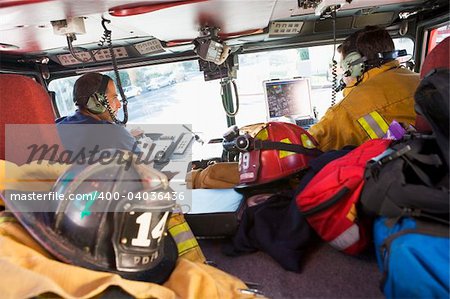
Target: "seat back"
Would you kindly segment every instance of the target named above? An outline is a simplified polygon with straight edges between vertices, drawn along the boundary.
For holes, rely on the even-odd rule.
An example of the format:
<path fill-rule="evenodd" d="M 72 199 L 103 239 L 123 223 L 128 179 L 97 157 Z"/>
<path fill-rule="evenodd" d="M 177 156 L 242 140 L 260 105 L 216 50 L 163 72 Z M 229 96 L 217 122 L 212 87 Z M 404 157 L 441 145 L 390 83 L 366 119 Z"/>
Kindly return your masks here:
<path fill-rule="evenodd" d="M 421 67 L 420 78 L 422 79 L 429 74 L 432 70 L 444 68 L 449 69 L 450 67 L 450 56 L 449 52 L 450 42 L 450 37 L 447 37 L 436 46 L 426 57 Z M 415 125 L 416 129 L 420 132 L 425 133 L 431 133 L 432 129 L 430 125 L 423 115 L 417 114 Z"/>
<path fill-rule="evenodd" d="M 51 104 L 50 97 L 44 88 L 30 77 L 12 74 L 0 74 L 0 159 L 4 160 L 8 160 L 19 165 L 25 163 L 29 156 L 29 150 L 27 150 L 24 142 L 31 144 L 37 142 L 49 144 L 60 144 L 59 139 L 53 128 L 54 124 L 55 115 Z M 13 124 L 31 125 L 29 126 L 21 126 L 20 129 L 15 128 L 11 130 Z M 38 126 L 38 124 L 45 125 L 53 125 L 53 126 Z"/>
<path fill-rule="evenodd" d="M 438 68 L 450 68 L 450 56 L 449 52 L 450 42 L 450 37 L 447 37 L 436 46 L 426 57 L 423 63 L 421 69 L 420 74 L 421 80 L 432 70 Z"/>

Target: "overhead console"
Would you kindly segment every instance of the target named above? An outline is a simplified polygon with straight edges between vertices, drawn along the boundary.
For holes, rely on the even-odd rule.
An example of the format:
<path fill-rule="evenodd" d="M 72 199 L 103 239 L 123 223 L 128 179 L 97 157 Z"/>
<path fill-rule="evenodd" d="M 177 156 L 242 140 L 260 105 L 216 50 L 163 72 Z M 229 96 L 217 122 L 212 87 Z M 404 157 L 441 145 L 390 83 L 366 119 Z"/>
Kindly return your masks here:
<path fill-rule="evenodd" d="M 111 61 L 111 55 L 109 49 L 99 49 L 89 50 L 81 48 L 75 48 L 77 49 L 76 53 L 77 57 L 84 61 L 77 60 L 71 53 L 63 54 L 59 54 L 55 56 L 52 60 L 64 66 L 77 65 L 75 64 L 91 63 L 107 61 Z M 146 41 L 142 42 L 129 46 L 121 46 L 113 48 L 116 59 L 120 59 L 132 57 L 157 54 L 166 52 L 162 45 L 160 41 L 156 39 L 151 39 Z"/>
<path fill-rule="evenodd" d="M 73 42 L 77 39 L 77 35 L 81 35 L 86 33 L 83 17 L 75 17 L 64 20 L 52 21 L 53 30 L 54 34 L 66 36 L 67 40 L 69 53 L 59 54 L 49 58 L 64 66 L 69 66 L 78 64 L 102 62 L 112 60 L 111 53 L 112 51 L 116 59 L 121 59 L 136 56 L 160 53 L 166 52 L 159 40 L 154 38 L 141 41 L 131 45 L 123 46 L 112 46 L 111 32 L 105 25 L 111 22 L 103 17 L 100 25 L 103 26 L 103 35 L 95 49 L 88 49 L 81 47 L 74 47 Z"/>

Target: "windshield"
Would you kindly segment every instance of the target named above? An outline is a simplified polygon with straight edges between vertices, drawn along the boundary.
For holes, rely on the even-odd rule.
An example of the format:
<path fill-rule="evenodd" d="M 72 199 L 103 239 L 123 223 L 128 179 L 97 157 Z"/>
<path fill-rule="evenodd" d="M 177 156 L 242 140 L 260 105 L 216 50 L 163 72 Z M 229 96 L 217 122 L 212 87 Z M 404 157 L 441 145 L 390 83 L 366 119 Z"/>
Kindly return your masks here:
<path fill-rule="evenodd" d="M 120 71 L 121 82 L 128 101 L 129 124 L 191 124 L 193 131 L 205 141 L 215 138 L 220 138 L 227 129 L 226 114 L 222 104 L 220 80 L 205 81 L 203 74 L 199 69 L 198 61 L 187 61 L 158 65 L 133 68 Z M 236 122 L 239 127 L 268 120 L 263 82 L 268 80 L 301 77 L 309 78 L 311 92 L 310 97 L 301 100 L 310 101 L 319 118 L 323 116 L 330 105 L 332 96 L 331 90 L 333 79 L 331 62 L 333 54 L 333 45 L 270 51 L 239 55 L 239 68 L 236 81 L 238 87 L 239 101 L 239 111 L 236 117 Z M 72 114 L 76 109 L 72 99 L 72 89 L 77 77 L 52 80 L 48 88 L 56 93 L 56 102 L 61 116 Z M 394 40 L 397 49 L 406 49 L 409 55 L 413 53 L 413 42 L 409 39 L 403 38 Z M 206 150 L 207 156 L 221 156 L 221 144 L 217 146 L 208 145 L 210 149 Z M 337 102 L 342 99 L 342 94 L 337 92 L 336 97 Z M 115 79 L 114 72 L 108 72 L 104 73 Z M 199 156 L 206 153 L 202 151 L 197 158 L 209 158 Z M 335 59 L 339 60 L 339 55 L 335 54 Z M 123 119 L 123 114 L 119 113 L 119 118 Z"/>
<path fill-rule="evenodd" d="M 333 77 L 332 71 L 333 45 L 325 45 L 305 48 L 271 51 L 239 55 L 238 85 L 240 100 L 240 109 L 236 119 L 238 125 L 241 126 L 254 123 L 267 121 L 269 116 L 265 99 L 264 88 L 263 81 L 268 80 L 302 77 L 309 78 L 311 91 L 310 98 L 300 99 L 306 101 L 311 101 L 311 105 L 316 112 L 319 119 L 324 115 L 327 110 L 331 106 Z M 413 40 L 406 38 L 394 39 L 395 49 L 406 49 L 410 59 L 414 49 Z M 339 66 L 340 54 L 336 53 L 335 60 L 337 61 L 336 70 L 338 77 L 343 73 Z M 336 93 L 336 103 L 342 99 L 342 93 Z"/>

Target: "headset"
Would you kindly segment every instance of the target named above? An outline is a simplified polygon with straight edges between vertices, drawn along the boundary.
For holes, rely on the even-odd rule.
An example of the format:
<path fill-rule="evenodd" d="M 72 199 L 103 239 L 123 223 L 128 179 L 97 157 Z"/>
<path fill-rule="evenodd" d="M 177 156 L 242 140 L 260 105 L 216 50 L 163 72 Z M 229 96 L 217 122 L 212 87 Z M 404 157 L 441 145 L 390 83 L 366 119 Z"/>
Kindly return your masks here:
<path fill-rule="evenodd" d="M 360 83 L 361 77 L 368 67 L 379 66 L 387 61 L 393 60 L 399 57 L 408 55 L 406 50 L 396 50 L 387 52 L 378 53 L 375 61 L 368 61 L 367 57 L 363 56 L 359 53 L 355 51 L 349 53 L 340 63 L 343 70 L 343 77 L 352 77 L 357 78 L 357 82 L 354 84 L 357 85 Z M 335 92 L 341 91 L 347 86 L 342 78 L 339 85 L 335 88 Z"/>
<path fill-rule="evenodd" d="M 367 67 L 379 66 L 387 61 L 393 60 L 399 57 L 406 56 L 407 54 L 406 50 L 393 50 L 393 51 L 378 53 L 377 55 L 377 59 L 371 63 L 366 57 L 361 56 L 361 54 L 355 51 L 348 54 L 341 62 L 341 67 L 344 72 L 344 76 L 357 78 L 361 76 L 365 71 Z"/>
<path fill-rule="evenodd" d="M 124 101 L 124 114 L 126 115 L 124 121 L 121 121 L 116 118 L 115 112 L 110 105 L 107 98 L 106 91 L 109 81 L 112 80 L 109 76 L 102 75 L 102 80 L 100 85 L 96 92 L 90 95 L 86 103 L 83 107 L 87 109 L 90 112 L 97 115 L 103 113 L 107 111 L 110 115 L 111 119 L 114 123 L 123 125 L 126 124 L 127 116 L 125 109 L 126 104 Z M 78 106 L 78 99 L 74 99 Z"/>
<path fill-rule="evenodd" d="M 365 69 L 365 63 L 368 59 L 365 57 L 361 56 L 361 54 L 355 51 L 354 52 L 350 52 L 341 62 L 341 68 L 343 69 L 345 78 L 346 77 L 355 77 L 355 78 L 359 77 L 364 73 Z"/>
<path fill-rule="evenodd" d="M 112 110 L 107 99 L 106 92 L 107 86 L 109 82 L 110 78 L 106 75 L 102 75 L 102 80 L 100 85 L 97 91 L 89 97 L 86 103 L 85 108 L 90 112 L 94 114 L 99 114 L 103 113 L 108 110 L 109 110 L 108 107 Z"/>
<path fill-rule="evenodd" d="M 339 92 L 343 90 L 346 86 L 343 77 L 353 77 L 358 79 L 356 85 L 358 84 L 360 79 L 366 68 L 366 61 L 367 61 L 366 57 L 362 57 L 360 53 L 353 51 L 348 54 L 342 61 L 341 59 L 340 65 L 343 70 L 343 75 L 338 84 L 334 88 L 334 92 Z"/>

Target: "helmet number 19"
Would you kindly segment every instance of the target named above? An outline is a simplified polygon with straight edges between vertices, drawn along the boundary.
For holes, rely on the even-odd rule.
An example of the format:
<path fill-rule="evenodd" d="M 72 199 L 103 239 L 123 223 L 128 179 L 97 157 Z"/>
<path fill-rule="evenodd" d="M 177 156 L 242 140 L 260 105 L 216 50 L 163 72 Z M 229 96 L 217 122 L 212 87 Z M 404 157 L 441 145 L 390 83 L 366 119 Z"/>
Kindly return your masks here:
<path fill-rule="evenodd" d="M 137 237 L 131 240 L 131 245 L 141 247 L 148 247 L 151 243 L 151 239 L 149 239 L 149 234 L 151 227 L 151 220 L 153 214 L 150 212 L 146 212 L 136 218 L 136 222 L 139 226 Z M 160 241 L 162 236 L 169 213 L 170 212 L 166 211 L 163 216 L 157 224 L 151 231 L 151 238 L 154 240 Z"/>

